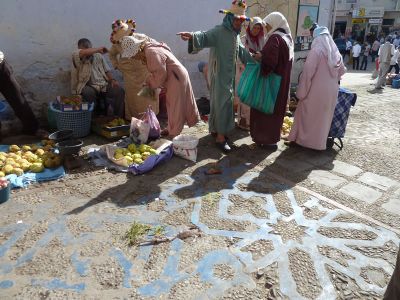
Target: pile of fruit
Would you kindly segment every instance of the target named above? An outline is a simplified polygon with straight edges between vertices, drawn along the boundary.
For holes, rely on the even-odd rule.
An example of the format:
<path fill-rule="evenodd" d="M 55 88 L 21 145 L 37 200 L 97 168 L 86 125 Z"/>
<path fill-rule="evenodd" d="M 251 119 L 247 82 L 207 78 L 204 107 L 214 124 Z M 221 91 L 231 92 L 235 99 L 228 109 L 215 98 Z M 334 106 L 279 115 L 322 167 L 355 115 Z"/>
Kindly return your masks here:
<path fill-rule="evenodd" d="M 115 150 L 114 154 L 114 158 L 118 160 L 124 158 L 126 159 L 128 165 L 130 165 L 134 163 L 136 164 L 140 164 L 144 162 L 148 157 L 152 155 L 157 154 L 157 151 L 150 146 L 148 145 L 143 144 L 139 146 L 138 146 L 134 144 L 130 144 L 127 148 L 119 148 Z"/>
<path fill-rule="evenodd" d="M 126 121 L 125 120 L 121 118 L 116 118 L 118 119 L 115 119 L 107 123 L 106 124 L 107 127 L 115 127 L 119 126 L 126 125 Z"/>
<path fill-rule="evenodd" d="M 82 97 L 79 95 L 74 95 L 72 96 L 60 96 L 60 101 L 62 104 L 75 106 L 79 106 L 82 102 Z"/>
<path fill-rule="evenodd" d="M 55 144 L 54 141 L 48 140 L 43 140 L 40 146 L 34 144 L 30 145 L 24 145 L 20 146 L 16 145 L 11 145 L 8 152 L 0 152 L 0 177 L 11 174 L 15 174 L 18 176 L 22 175 L 26 172 L 30 172 L 39 173 L 45 170 L 43 168 L 55 168 L 60 166 L 62 162 L 61 157 L 53 152 L 52 150 Z"/>
<path fill-rule="evenodd" d="M 286 116 L 284 118 L 284 122 L 282 126 L 281 132 L 282 136 L 286 136 L 289 135 L 290 132 L 292 127 L 294 118 Z"/>

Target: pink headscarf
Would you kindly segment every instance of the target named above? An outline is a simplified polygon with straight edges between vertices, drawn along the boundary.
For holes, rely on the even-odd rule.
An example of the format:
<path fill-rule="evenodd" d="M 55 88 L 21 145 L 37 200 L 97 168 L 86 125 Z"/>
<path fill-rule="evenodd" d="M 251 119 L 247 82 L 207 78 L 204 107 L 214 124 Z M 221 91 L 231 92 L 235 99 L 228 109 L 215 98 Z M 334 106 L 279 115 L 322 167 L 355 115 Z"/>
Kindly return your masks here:
<path fill-rule="evenodd" d="M 320 53 L 328 59 L 328 65 L 332 75 L 335 76 L 337 72 L 343 63 L 343 59 L 327 28 L 325 27 L 318 27 L 314 31 L 314 39 L 312 44 L 311 49 Z"/>

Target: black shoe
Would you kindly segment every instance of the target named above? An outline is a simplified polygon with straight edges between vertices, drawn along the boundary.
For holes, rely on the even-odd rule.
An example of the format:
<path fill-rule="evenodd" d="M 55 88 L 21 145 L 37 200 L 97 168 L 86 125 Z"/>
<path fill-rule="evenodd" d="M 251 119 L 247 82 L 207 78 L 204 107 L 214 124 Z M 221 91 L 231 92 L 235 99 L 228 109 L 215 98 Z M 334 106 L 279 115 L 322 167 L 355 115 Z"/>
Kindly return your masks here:
<path fill-rule="evenodd" d="M 229 145 L 227 141 L 223 141 L 225 142 L 216 142 L 217 147 L 222 151 L 226 153 L 230 152 L 231 151 L 231 147 Z"/>
<path fill-rule="evenodd" d="M 258 148 L 259 147 L 266 150 L 272 151 L 276 151 L 278 148 L 277 144 L 258 144 Z"/>

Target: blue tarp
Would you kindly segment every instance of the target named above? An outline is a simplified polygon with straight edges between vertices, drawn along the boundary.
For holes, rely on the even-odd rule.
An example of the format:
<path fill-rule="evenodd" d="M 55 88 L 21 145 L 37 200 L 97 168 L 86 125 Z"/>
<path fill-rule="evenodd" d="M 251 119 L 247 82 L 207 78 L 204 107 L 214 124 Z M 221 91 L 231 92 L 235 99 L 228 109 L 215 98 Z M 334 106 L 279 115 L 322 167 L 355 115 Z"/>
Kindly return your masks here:
<path fill-rule="evenodd" d="M 61 178 L 65 176 L 65 170 L 63 166 L 53 169 L 46 169 L 40 173 L 35 173 L 29 172 L 22 175 L 18 176 L 14 174 L 8 175 L 5 177 L 11 182 L 11 188 L 21 188 L 26 186 L 31 183 L 47 181 L 56 180 Z M 0 152 L 8 152 L 9 145 L 0 145 Z"/>

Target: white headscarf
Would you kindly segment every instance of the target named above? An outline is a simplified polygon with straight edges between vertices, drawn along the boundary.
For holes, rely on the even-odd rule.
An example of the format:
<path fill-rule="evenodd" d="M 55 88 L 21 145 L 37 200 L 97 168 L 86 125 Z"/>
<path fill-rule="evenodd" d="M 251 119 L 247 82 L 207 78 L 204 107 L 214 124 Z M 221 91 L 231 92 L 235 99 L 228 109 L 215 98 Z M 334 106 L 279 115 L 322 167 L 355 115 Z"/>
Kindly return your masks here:
<path fill-rule="evenodd" d="M 131 58 L 135 56 L 140 50 L 140 46 L 141 47 L 143 43 L 153 41 L 153 40 L 144 34 L 136 33 L 134 33 L 130 36 L 126 36 L 121 39 L 120 38 L 120 43 L 122 50 L 121 54 L 121 58 Z"/>
<path fill-rule="evenodd" d="M 281 13 L 277 12 L 272 12 L 264 18 L 264 22 L 272 27 L 272 29 L 267 33 L 266 37 L 267 41 L 273 34 L 279 34 L 285 41 L 289 49 L 289 60 L 292 60 L 294 57 L 294 45 L 293 40 L 291 35 L 291 31 L 288 23 L 285 17 Z M 280 28 L 282 29 L 287 33 L 285 34 L 279 31 L 276 31 Z"/>
<path fill-rule="evenodd" d="M 328 65 L 332 71 L 338 69 L 343 62 L 343 59 L 327 28 L 325 27 L 317 27 L 314 31 L 313 35 L 314 39 L 312 43 L 311 49 L 318 51 L 328 59 Z"/>

